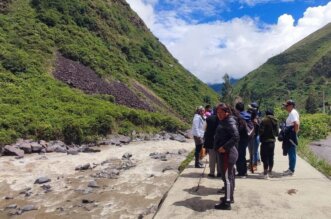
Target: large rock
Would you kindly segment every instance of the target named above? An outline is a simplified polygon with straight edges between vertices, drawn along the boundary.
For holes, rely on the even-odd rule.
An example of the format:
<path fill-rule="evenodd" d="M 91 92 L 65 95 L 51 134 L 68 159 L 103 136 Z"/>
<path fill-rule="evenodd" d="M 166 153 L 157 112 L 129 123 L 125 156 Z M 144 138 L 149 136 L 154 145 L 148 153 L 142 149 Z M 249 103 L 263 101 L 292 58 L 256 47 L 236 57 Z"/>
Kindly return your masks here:
<path fill-rule="evenodd" d="M 8 145 L 7 144 L 4 148 L 3 154 L 9 156 L 13 156 L 24 157 L 24 151 L 20 149 L 13 146 Z"/>
<path fill-rule="evenodd" d="M 43 146 L 36 142 L 32 142 L 34 143 L 31 143 L 32 152 L 35 153 L 40 153 L 43 148 Z"/>
<path fill-rule="evenodd" d="M 90 166 L 91 168 L 90 163 L 87 163 L 83 165 L 79 165 L 75 167 L 75 170 L 86 170 L 90 168 Z"/>
<path fill-rule="evenodd" d="M 24 151 L 24 153 L 28 154 L 32 153 L 32 150 L 31 143 L 27 142 L 23 142 L 21 143 L 20 143 L 18 147 L 22 150 Z"/>

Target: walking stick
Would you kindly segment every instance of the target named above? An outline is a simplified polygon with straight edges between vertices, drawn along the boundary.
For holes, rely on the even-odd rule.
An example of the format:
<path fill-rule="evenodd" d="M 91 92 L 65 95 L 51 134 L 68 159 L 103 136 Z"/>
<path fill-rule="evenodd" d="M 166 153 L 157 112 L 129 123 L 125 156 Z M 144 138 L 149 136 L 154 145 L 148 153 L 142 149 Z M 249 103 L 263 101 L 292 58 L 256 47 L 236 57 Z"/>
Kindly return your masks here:
<path fill-rule="evenodd" d="M 206 169 L 207 163 L 208 162 L 207 159 L 206 157 L 204 164 L 205 162 L 203 171 L 200 177 L 199 178 L 198 184 L 196 189 L 195 191 L 196 193 L 199 189 L 202 177 L 203 177 Z"/>

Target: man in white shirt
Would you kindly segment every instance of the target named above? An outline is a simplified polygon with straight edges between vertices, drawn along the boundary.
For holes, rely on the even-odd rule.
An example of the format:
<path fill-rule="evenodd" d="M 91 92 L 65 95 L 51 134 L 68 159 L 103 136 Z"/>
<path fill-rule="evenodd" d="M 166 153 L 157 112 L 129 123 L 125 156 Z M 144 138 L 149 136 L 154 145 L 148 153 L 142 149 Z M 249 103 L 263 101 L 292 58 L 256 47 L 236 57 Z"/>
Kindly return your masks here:
<path fill-rule="evenodd" d="M 204 141 L 203 136 L 204 138 L 205 126 L 205 120 L 203 116 L 205 112 L 205 109 L 201 106 L 197 108 L 193 119 L 192 126 L 192 134 L 194 138 L 195 144 L 195 168 L 202 168 L 203 166 L 199 161 L 200 150 L 202 149 Z"/>
<path fill-rule="evenodd" d="M 284 170 L 284 175 L 291 175 L 295 172 L 296 158 L 296 148 L 298 144 L 297 135 L 300 125 L 300 121 L 299 114 L 295 108 L 295 102 L 292 100 L 287 100 L 283 105 L 289 114 L 286 120 L 286 129 L 288 129 L 288 137 L 289 135 L 288 144 L 288 149 L 289 165 L 289 169 L 285 171 Z"/>

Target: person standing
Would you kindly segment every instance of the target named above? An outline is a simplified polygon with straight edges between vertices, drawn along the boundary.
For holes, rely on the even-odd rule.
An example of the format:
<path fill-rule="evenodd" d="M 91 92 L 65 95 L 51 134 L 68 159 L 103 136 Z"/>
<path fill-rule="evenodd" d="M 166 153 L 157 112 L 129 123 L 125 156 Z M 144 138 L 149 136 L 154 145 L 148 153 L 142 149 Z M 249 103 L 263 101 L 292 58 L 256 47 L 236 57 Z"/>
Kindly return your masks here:
<path fill-rule="evenodd" d="M 221 197 L 221 201 L 219 204 L 215 205 L 215 209 L 226 210 L 231 210 L 231 202 L 234 203 L 234 191 L 235 181 L 234 166 L 238 158 L 237 145 L 239 141 L 239 134 L 236 121 L 232 114 L 230 108 L 226 104 L 222 103 L 217 106 L 217 115 L 220 121 L 215 134 L 214 148 L 220 155 L 221 164 L 222 170 L 222 178 L 225 183 L 225 197 Z"/>
<path fill-rule="evenodd" d="M 279 131 L 278 122 L 276 118 L 274 117 L 273 110 L 269 109 L 265 111 L 266 115 L 262 120 L 260 124 L 259 130 L 259 134 L 261 143 L 261 156 L 263 164 L 264 172 L 263 172 L 265 180 L 266 179 L 272 175 L 272 170 L 274 162 L 275 137 L 278 136 Z"/>
<path fill-rule="evenodd" d="M 288 116 L 286 120 L 285 135 L 283 142 L 283 143 L 287 149 L 289 161 L 289 169 L 285 171 L 284 171 L 283 175 L 288 175 L 292 176 L 294 174 L 296 165 L 296 153 L 298 142 L 297 134 L 299 130 L 300 125 L 300 121 L 299 114 L 295 108 L 295 102 L 292 100 L 287 100 L 283 105 L 288 113 Z"/>
<path fill-rule="evenodd" d="M 238 173 L 237 176 L 243 178 L 245 178 L 247 175 L 246 154 L 246 150 L 248 145 L 251 140 L 247 133 L 246 127 L 246 123 L 252 122 L 251 121 L 251 116 L 247 111 L 246 113 L 244 103 L 240 102 L 238 102 L 235 106 L 236 111 L 239 113 L 238 119 L 239 127 L 239 132 L 240 138 L 238 146 L 238 150 L 239 156 L 236 164 Z"/>
<path fill-rule="evenodd" d="M 203 140 L 205 129 L 205 122 L 204 115 L 205 111 L 203 107 L 201 106 L 199 106 L 196 110 L 193 120 L 192 127 L 192 133 L 195 143 L 195 168 L 202 168 L 203 166 L 201 162 L 200 164 L 199 158 L 200 152 L 203 146 L 204 140 Z"/>
<path fill-rule="evenodd" d="M 215 177 L 215 167 L 217 167 L 217 176 L 221 176 L 221 171 L 219 163 L 219 157 L 214 149 L 214 138 L 217 126 L 218 126 L 219 120 L 217 116 L 218 115 L 213 114 L 206 119 L 206 130 L 204 134 L 204 146 L 207 150 L 209 155 L 209 163 L 210 173 L 207 175 L 210 177 Z"/>
<path fill-rule="evenodd" d="M 259 152 L 259 146 L 260 142 L 259 133 L 260 120 L 259 116 L 259 107 L 257 103 L 255 102 L 251 102 L 253 103 L 249 104 L 249 109 L 246 111 L 251 114 L 251 119 L 254 125 L 254 135 L 250 145 L 250 150 L 252 154 L 251 157 L 252 157 L 252 161 L 251 164 L 254 165 L 250 168 L 254 171 L 258 170 L 257 169 L 258 162 L 260 161 Z"/>

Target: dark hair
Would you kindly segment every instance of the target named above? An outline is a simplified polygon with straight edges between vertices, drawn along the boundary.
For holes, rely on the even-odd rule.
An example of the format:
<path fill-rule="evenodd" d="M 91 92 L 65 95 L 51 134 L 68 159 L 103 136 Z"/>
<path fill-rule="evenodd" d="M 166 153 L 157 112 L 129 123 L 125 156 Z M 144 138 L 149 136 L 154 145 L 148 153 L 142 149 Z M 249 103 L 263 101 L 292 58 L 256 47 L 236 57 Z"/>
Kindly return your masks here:
<path fill-rule="evenodd" d="M 226 104 L 224 103 L 220 103 L 217 107 L 216 109 L 219 110 L 217 109 L 221 109 L 225 112 L 232 114 L 230 107 Z"/>
<path fill-rule="evenodd" d="M 245 110 L 245 108 L 244 103 L 240 102 L 238 102 L 235 106 L 236 109 L 241 112 Z"/>
<path fill-rule="evenodd" d="M 268 109 L 265 111 L 266 115 L 274 115 L 274 113 L 272 109 Z"/>
<path fill-rule="evenodd" d="M 211 105 L 209 104 L 208 103 L 205 107 L 205 109 L 207 109 L 211 108 Z"/>

